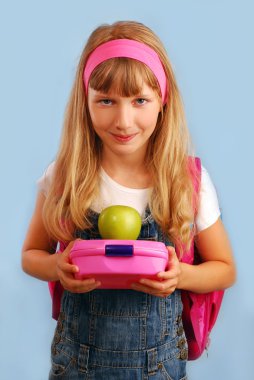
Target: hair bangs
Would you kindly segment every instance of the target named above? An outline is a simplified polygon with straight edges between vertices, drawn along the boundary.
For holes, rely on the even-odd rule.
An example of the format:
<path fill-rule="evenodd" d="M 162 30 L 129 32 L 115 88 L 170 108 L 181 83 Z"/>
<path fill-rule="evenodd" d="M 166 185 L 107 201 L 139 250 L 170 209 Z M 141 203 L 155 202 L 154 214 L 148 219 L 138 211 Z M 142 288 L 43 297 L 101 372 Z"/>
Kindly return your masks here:
<path fill-rule="evenodd" d="M 145 83 L 160 95 L 160 89 L 157 80 L 151 70 L 143 63 L 133 59 L 122 57 L 120 58 L 115 58 L 105 61 L 98 66 L 93 72 L 90 79 L 90 86 L 95 90 L 103 93 L 107 93 L 111 92 L 120 96 L 125 97 L 135 96 L 142 93 L 143 84 Z"/>

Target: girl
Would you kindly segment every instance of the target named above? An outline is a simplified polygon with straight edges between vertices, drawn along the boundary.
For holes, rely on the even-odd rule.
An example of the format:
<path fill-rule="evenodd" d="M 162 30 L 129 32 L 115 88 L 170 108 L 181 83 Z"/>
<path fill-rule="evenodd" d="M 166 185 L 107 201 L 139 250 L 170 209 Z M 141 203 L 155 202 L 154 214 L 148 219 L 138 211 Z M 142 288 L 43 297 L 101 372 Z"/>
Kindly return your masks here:
<path fill-rule="evenodd" d="M 195 193 L 193 183 L 194 159 L 188 156 L 189 140 L 181 99 L 174 75 L 166 53 L 160 41 L 149 28 L 137 22 L 118 22 L 112 25 L 102 25 L 91 34 L 81 56 L 74 84 L 66 112 L 61 144 L 57 157 L 39 181 L 39 191 L 35 209 L 23 248 L 22 264 L 25 272 L 44 281 L 59 281 L 64 289 L 60 313 L 52 346 L 50 379 L 174 379 L 186 379 L 187 345 L 181 319 L 182 308 L 181 288 L 200 293 L 230 287 L 235 280 L 235 269 L 229 242 L 221 220 L 216 194 L 208 173 L 202 168 L 199 196 Z M 98 216 L 102 209 L 113 204 L 123 204 L 136 208 L 142 216 L 143 223 L 139 239 L 150 239 L 164 242 L 168 246 L 169 254 L 168 270 L 158 273 L 158 280 L 143 279 L 133 284 L 131 290 L 99 290 L 100 283 L 94 279 L 76 280 L 74 275 L 78 268 L 70 263 L 68 256 L 74 240 L 100 238 L 97 227 Z M 180 261 L 184 252 L 189 246 L 194 234 L 203 264 L 192 266 Z M 58 240 L 69 243 L 62 254 L 54 255 Z"/>

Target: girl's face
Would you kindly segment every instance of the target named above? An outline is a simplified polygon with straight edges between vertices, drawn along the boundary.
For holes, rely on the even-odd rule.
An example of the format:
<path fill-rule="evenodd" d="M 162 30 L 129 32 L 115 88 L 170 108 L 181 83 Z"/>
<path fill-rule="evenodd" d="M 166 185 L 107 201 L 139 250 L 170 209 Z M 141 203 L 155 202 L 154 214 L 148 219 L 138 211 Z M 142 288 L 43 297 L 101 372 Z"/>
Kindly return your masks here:
<path fill-rule="evenodd" d="M 143 84 L 141 93 L 136 96 L 126 97 L 122 97 L 112 92 L 106 93 L 102 93 L 89 87 L 88 92 L 88 106 L 94 130 L 101 140 L 103 144 L 103 156 L 114 153 L 117 157 L 130 154 L 137 158 L 144 159 L 150 136 L 151 136 L 155 129 L 160 108 L 160 103 L 157 93 L 147 85 Z"/>

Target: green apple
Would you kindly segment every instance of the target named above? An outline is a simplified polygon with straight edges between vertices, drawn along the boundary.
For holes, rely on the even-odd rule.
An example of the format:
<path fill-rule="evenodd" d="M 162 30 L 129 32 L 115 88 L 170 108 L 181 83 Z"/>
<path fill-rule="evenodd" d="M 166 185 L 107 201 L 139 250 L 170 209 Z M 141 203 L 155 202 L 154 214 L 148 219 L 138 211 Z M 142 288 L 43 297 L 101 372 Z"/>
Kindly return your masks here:
<path fill-rule="evenodd" d="M 140 215 L 137 210 L 131 207 L 122 205 L 115 205 L 106 208 L 102 211 L 99 217 L 98 222 L 98 226 L 101 237 L 104 239 L 135 240 L 139 235 L 141 228 L 141 219 Z"/>

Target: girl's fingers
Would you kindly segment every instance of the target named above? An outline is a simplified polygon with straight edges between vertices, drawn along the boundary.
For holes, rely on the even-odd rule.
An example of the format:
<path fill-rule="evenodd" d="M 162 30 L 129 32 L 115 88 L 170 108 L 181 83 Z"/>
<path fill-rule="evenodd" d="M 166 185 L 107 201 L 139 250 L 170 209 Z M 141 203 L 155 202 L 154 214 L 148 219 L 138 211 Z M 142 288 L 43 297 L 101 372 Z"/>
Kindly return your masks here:
<path fill-rule="evenodd" d="M 149 287 L 144 285 L 140 285 L 139 283 L 133 283 L 132 285 L 132 289 L 138 291 L 146 293 L 152 295 L 161 297 L 165 297 L 171 294 L 175 289 L 175 287 L 169 287 L 164 289 L 164 291 Z"/>
<path fill-rule="evenodd" d="M 65 249 L 61 254 L 61 256 L 66 257 L 64 258 L 68 257 L 71 250 L 75 242 L 75 240 L 71 241 L 70 241 L 68 245 Z"/>
<path fill-rule="evenodd" d="M 139 284 L 141 284 L 145 286 L 155 288 L 153 289 L 161 290 L 161 291 L 165 289 L 166 285 L 166 281 L 161 282 L 161 281 L 152 280 L 148 279 L 141 279 L 139 282 Z"/>
<path fill-rule="evenodd" d="M 167 247 L 168 251 L 169 251 L 168 268 L 166 271 L 159 272 L 157 275 L 158 279 L 164 280 L 168 280 L 176 278 L 178 278 L 180 275 L 181 270 L 180 269 L 180 265 L 179 260 L 176 253 L 175 249 L 172 247 Z"/>
<path fill-rule="evenodd" d="M 75 265 L 71 264 L 69 260 L 69 254 L 72 248 L 75 241 L 71 241 L 63 252 L 59 254 L 57 262 L 57 269 L 60 281 L 63 287 L 70 292 L 79 293 L 87 292 L 95 289 L 101 285 L 99 281 L 97 281 L 93 278 L 89 278 L 82 280 L 75 279 L 74 274 L 79 272 L 79 268 Z"/>
<path fill-rule="evenodd" d="M 170 294 L 175 291 L 179 280 L 180 270 L 180 265 L 174 247 L 167 247 L 169 252 L 168 266 L 168 270 L 161 272 L 157 273 L 157 280 L 147 279 L 142 279 L 137 283 L 133 284 L 132 288 L 135 290 L 140 291 L 154 295 L 162 297 L 168 296 Z"/>
<path fill-rule="evenodd" d="M 60 263 L 59 263 L 58 267 L 60 267 L 58 268 L 64 272 L 69 273 L 78 273 L 79 269 L 76 265 L 71 264 L 64 262 Z"/>
<path fill-rule="evenodd" d="M 175 271 L 170 270 L 172 271 L 168 270 L 170 271 L 160 272 L 157 274 L 158 280 L 170 280 L 175 278 L 176 276 L 177 278 L 178 273 L 174 270 Z"/>
<path fill-rule="evenodd" d="M 174 247 L 168 246 L 167 245 L 168 253 L 168 262 L 169 270 L 173 264 L 174 266 L 174 263 L 179 261 Z"/>
<path fill-rule="evenodd" d="M 57 265 L 60 270 L 67 273 L 77 273 L 79 270 L 79 268 L 69 262 L 69 254 L 73 246 L 75 241 L 71 241 L 63 252 L 58 254 L 59 255 L 58 258 Z"/>
<path fill-rule="evenodd" d="M 169 252 L 169 254 L 176 254 L 175 248 L 171 246 L 166 246 L 166 247 Z"/>
<path fill-rule="evenodd" d="M 83 280 L 77 280 L 71 277 L 67 277 L 63 278 L 61 282 L 65 289 L 71 292 L 75 292 L 79 293 L 86 292 L 90 291 L 100 286 L 100 282 L 95 280 L 94 278 L 91 278 Z"/>
<path fill-rule="evenodd" d="M 137 289 L 138 288 L 144 290 L 152 292 L 164 292 L 174 288 L 175 289 L 177 282 L 177 280 L 175 279 L 163 281 L 156 281 L 148 279 L 143 279 L 138 283 L 131 284 Z"/>

